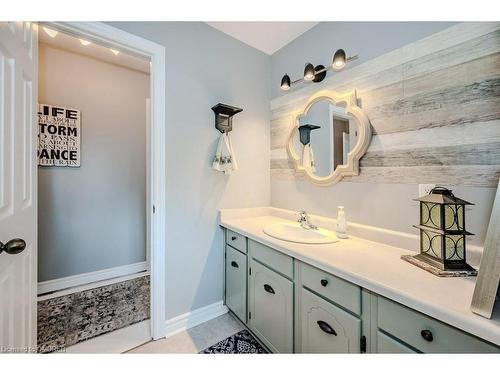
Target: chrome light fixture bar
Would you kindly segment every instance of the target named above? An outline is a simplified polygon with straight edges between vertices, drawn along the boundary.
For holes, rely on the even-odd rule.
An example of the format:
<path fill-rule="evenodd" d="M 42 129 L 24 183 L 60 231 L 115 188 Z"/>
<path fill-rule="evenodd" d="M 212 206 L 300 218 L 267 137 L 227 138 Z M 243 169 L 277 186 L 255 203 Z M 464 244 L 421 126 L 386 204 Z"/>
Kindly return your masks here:
<path fill-rule="evenodd" d="M 347 57 L 345 51 L 342 49 L 338 49 L 335 53 L 332 60 L 332 63 L 326 67 L 322 65 L 315 66 L 311 63 L 305 63 L 304 73 L 303 77 L 293 81 L 292 82 L 290 78 L 287 73 L 282 77 L 281 82 L 281 89 L 284 91 L 290 90 L 291 86 L 300 82 L 319 82 L 323 81 L 326 75 L 329 70 L 336 71 L 343 69 L 348 62 L 358 59 L 358 55 L 351 56 Z"/>

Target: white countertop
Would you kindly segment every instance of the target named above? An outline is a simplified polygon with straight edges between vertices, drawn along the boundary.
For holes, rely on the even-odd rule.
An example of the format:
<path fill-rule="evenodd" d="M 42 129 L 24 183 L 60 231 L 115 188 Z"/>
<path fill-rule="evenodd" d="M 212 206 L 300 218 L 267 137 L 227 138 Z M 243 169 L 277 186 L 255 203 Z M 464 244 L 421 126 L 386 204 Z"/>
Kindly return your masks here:
<path fill-rule="evenodd" d="M 221 210 L 220 226 L 228 228 L 290 256 L 319 268 L 381 295 L 498 345 L 500 345 L 500 313 L 498 308 L 490 320 L 470 312 L 470 306 L 476 278 L 468 278 L 438 277 L 400 259 L 401 255 L 415 253 L 397 247 L 353 237 L 331 244 L 319 244 L 311 245 L 288 242 L 276 239 L 264 233 L 263 228 L 270 224 L 285 220 L 280 217 L 267 215 L 270 211 L 263 208 L 253 210 L 251 218 L 241 213 L 235 215 L 234 210 Z M 233 211 L 231 214 L 224 214 L 224 211 Z"/>

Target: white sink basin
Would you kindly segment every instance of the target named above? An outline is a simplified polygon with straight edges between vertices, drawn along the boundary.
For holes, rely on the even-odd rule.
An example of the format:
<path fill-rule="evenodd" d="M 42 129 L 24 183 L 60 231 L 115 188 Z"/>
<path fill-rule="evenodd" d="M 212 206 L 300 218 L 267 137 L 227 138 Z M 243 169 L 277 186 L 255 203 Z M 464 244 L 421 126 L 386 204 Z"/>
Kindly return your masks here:
<path fill-rule="evenodd" d="M 291 242 L 309 244 L 324 244 L 337 242 L 338 240 L 335 233 L 331 231 L 321 228 L 316 229 L 318 230 L 310 230 L 302 228 L 299 223 L 287 222 L 281 222 L 279 223 L 271 224 L 263 229 L 264 233 L 275 238 Z"/>

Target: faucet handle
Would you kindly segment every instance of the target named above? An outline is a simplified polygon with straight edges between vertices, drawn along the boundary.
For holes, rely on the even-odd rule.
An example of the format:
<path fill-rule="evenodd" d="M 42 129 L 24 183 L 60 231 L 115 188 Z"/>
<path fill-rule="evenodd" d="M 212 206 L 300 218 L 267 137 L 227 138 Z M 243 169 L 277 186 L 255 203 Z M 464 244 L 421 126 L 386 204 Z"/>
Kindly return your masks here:
<path fill-rule="evenodd" d="M 308 219 L 308 213 L 307 215 L 306 211 L 303 210 L 296 213 L 296 214 L 298 217 L 298 221 L 300 222 Z"/>

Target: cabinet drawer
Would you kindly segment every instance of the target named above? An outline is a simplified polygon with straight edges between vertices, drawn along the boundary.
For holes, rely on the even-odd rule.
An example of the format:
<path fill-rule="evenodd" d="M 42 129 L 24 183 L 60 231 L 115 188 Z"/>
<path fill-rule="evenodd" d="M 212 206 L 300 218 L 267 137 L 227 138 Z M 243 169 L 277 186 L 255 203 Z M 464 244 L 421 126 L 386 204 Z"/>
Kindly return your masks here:
<path fill-rule="evenodd" d="M 395 337 L 420 351 L 427 353 L 483 353 L 500 352 L 500 348 L 488 343 L 457 329 L 423 314 L 392 301 L 378 296 L 378 327 Z"/>
<path fill-rule="evenodd" d="M 308 288 L 351 311 L 357 315 L 361 315 L 361 288 L 358 286 L 304 263 L 301 263 L 302 284 Z"/>
<path fill-rule="evenodd" d="M 249 325 L 254 333 L 271 351 L 279 353 L 291 353 L 293 350 L 293 308 L 294 304 L 293 295 L 293 283 L 289 280 L 263 265 L 250 259 L 250 264 L 252 268 L 252 273 L 249 277 Z"/>
<path fill-rule="evenodd" d="M 360 353 L 361 320 L 301 287 L 302 291 L 301 308 L 301 351 L 304 353 Z"/>
<path fill-rule="evenodd" d="M 267 266 L 275 270 L 291 279 L 293 278 L 293 258 L 290 257 L 264 245 L 249 239 L 249 251 L 251 256 Z"/>
<path fill-rule="evenodd" d="M 228 229 L 226 229 L 226 243 L 235 248 L 243 252 L 243 253 L 247 253 L 247 241 L 246 237 L 242 235 L 232 231 Z"/>
<path fill-rule="evenodd" d="M 246 322 L 247 312 L 247 279 L 246 275 L 247 271 L 247 256 L 229 246 L 226 246 L 226 261 L 225 268 L 226 272 L 225 283 L 225 301 L 227 306 L 241 321 Z"/>
<path fill-rule="evenodd" d="M 413 350 L 405 345 L 397 341 L 385 334 L 377 330 L 377 353 L 390 354 L 407 354 L 418 353 Z"/>

